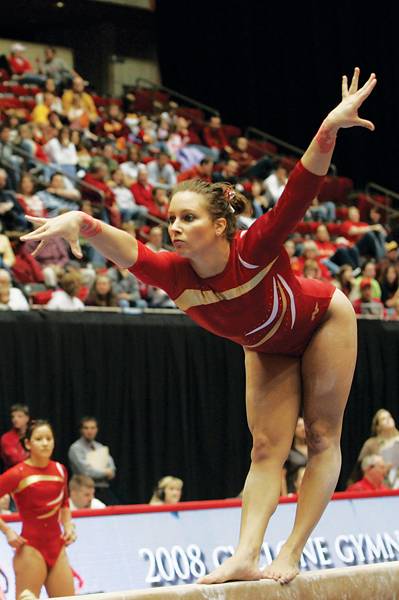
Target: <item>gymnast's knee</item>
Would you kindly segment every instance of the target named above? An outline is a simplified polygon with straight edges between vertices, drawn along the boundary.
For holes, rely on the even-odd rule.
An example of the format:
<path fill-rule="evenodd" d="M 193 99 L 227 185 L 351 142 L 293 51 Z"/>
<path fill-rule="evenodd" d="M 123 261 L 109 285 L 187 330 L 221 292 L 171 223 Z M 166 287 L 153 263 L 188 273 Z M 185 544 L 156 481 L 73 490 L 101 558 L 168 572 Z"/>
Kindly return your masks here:
<path fill-rule="evenodd" d="M 274 440 L 272 440 L 270 436 L 262 432 L 257 432 L 256 429 L 252 433 L 253 442 L 252 443 L 251 458 L 252 464 L 261 463 L 267 461 L 279 462 L 282 466 L 287 457 L 290 448 L 285 448 L 281 442 Z"/>
<path fill-rule="evenodd" d="M 330 449 L 336 448 L 339 452 L 340 446 L 340 435 L 341 429 L 321 420 L 316 420 L 310 423 L 305 423 L 306 439 L 309 453 L 314 454 L 318 454 Z"/>

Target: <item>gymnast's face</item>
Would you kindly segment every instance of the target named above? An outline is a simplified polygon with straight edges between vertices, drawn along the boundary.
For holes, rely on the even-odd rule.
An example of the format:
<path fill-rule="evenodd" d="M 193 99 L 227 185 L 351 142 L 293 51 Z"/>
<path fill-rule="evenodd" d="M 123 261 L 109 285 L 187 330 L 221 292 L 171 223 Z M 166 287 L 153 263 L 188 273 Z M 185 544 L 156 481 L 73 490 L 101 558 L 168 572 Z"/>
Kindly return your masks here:
<path fill-rule="evenodd" d="M 42 425 L 34 429 L 32 433 L 31 438 L 25 442 L 27 448 L 30 452 L 32 458 L 50 458 L 54 449 L 54 439 L 52 431 L 48 425 Z"/>
<path fill-rule="evenodd" d="M 172 242 L 178 254 L 189 258 L 197 256 L 211 247 L 222 234 L 225 227 L 225 219 L 217 219 L 213 221 L 207 207 L 206 200 L 199 194 L 187 190 L 176 193 L 172 198 L 169 207 L 169 213 L 168 217 L 169 225 L 169 234 Z"/>

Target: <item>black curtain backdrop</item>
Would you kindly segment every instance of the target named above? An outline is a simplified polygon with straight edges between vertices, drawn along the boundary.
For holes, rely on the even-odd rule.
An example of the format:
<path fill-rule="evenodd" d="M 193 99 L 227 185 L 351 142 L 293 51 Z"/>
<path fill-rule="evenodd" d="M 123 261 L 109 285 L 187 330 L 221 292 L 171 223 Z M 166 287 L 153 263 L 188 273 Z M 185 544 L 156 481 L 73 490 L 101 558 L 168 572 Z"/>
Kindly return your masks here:
<path fill-rule="evenodd" d="M 148 502 L 155 482 L 164 474 L 173 474 L 184 479 L 184 500 L 233 497 L 241 490 L 249 464 L 250 438 L 247 430 L 244 401 L 245 387 L 242 349 L 233 343 L 214 336 L 199 328 L 183 315 L 169 315 L 75 314 L 42 312 L 20 313 L 2 312 L 0 316 L 0 368 L 1 432 L 9 428 L 8 413 L 10 405 L 16 402 L 28 403 L 34 417 L 47 418 L 54 424 L 57 443 L 55 457 L 67 465 L 67 448 L 78 436 L 77 423 L 86 414 L 97 416 L 100 425 L 99 440 L 109 446 L 118 468 L 115 489 L 124 503 Z M 369 435 L 371 418 L 378 408 L 385 407 L 398 419 L 399 376 L 399 324 L 360 320 L 358 364 L 346 416 L 342 439 L 343 465 L 339 488 L 343 487 L 363 442 Z"/>
<path fill-rule="evenodd" d="M 383 2 L 369 8 L 363 3 L 346 0 L 327 4 L 316 0 L 292 3 L 231 0 L 227 2 L 184 2 L 180 0 L 157 0 L 158 47 L 163 84 L 219 109 L 226 123 L 255 126 L 305 149 L 324 117 L 340 100 L 341 75 L 351 73 L 355 65 L 361 67 L 363 79 L 373 70 L 379 79 L 377 88 L 362 110 L 363 115 L 376 123 L 375 134 L 360 129 L 341 132 L 334 158 L 339 174 L 353 177 L 358 187 L 371 179 L 398 192 L 399 119 L 397 107 L 399 95 L 399 74 L 398 70 L 399 48 L 397 41 L 398 8 L 396 2 Z"/>

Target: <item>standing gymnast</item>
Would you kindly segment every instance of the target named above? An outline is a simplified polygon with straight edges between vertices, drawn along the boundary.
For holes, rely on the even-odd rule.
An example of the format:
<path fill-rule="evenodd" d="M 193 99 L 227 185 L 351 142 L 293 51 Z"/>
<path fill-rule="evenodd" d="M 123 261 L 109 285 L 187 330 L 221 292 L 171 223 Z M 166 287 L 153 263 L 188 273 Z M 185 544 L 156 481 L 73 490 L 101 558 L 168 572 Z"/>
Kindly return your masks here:
<path fill-rule="evenodd" d="M 30 218 L 39 228 L 21 239 L 41 241 L 35 252 L 40 252 L 49 239 L 60 236 L 68 241 L 75 256 L 81 257 L 79 236 L 88 237 L 95 248 L 118 265 L 129 269 L 144 282 L 164 289 L 180 309 L 209 331 L 241 344 L 245 350 L 247 418 L 253 441 L 250 469 L 245 483 L 239 544 L 235 554 L 214 571 L 199 581 L 205 583 L 271 578 L 286 584 L 299 573 L 298 563 L 305 543 L 321 516 L 335 489 L 341 466 L 340 439 L 343 415 L 355 367 L 357 331 L 353 308 L 345 295 L 328 283 L 294 277 L 283 244 L 318 193 L 329 167 L 338 129 L 360 126 L 374 131 L 374 124 L 358 116 L 358 109 L 376 86 L 375 74 L 358 90 L 359 69 L 356 67 L 349 89 L 346 75 L 342 82 L 342 101 L 324 120 L 317 134 L 291 174 L 282 197 L 273 209 L 255 221 L 247 232 L 236 232 L 236 216 L 244 209 L 244 198 L 227 184 L 209 184 L 195 179 L 182 183 L 174 190 L 169 207 L 169 233 L 176 252 L 155 253 L 122 231 L 80 212 L 70 212 L 52 219 Z M 294 527 L 276 559 L 262 573 L 257 565 L 267 523 L 278 505 L 282 468 L 290 449 L 301 403 L 303 407 L 309 453 L 307 466 L 299 496 Z"/>
<path fill-rule="evenodd" d="M 0 518 L 0 529 L 5 535 L 9 545 L 16 550 L 13 562 L 16 581 L 16 596 L 18 600 L 22 591 L 28 590 L 38 598 L 43 584 L 49 597 L 74 596 L 73 576 L 64 547 L 76 540 L 75 528 L 72 522 L 68 503 L 67 472 L 64 466 L 50 459 L 54 448 L 54 436 L 50 424 L 46 421 L 38 420 L 31 423 L 26 431 L 25 446 L 29 453 L 29 458 L 11 468 L 0 476 L 0 496 L 9 493 L 13 493 L 22 522 L 22 531 L 20 536 Z M 60 520 L 63 527 L 63 532 L 60 526 Z"/>

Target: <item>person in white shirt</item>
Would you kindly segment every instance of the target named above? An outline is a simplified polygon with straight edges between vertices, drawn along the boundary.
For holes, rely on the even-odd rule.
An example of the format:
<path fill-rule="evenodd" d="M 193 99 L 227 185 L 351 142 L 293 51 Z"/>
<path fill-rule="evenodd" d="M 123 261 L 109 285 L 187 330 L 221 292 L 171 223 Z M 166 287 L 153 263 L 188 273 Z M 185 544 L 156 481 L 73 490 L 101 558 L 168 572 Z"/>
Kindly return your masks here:
<path fill-rule="evenodd" d="M 264 181 L 265 192 L 268 199 L 270 203 L 270 207 L 274 206 L 277 202 L 283 192 L 288 179 L 287 174 L 286 168 L 280 165 L 276 169 L 276 170 L 269 175 Z"/>
<path fill-rule="evenodd" d="M 12 287 L 12 283 L 10 273 L 5 269 L 0 269 L 0 309 L 18 311 L 25 311 L 30 309 L 29 303 L 22 292 L 18 288 Z"/>
<path fill-rule="evenodd" d="M 177 181 L 176 173 L 174 167 L 169 162 L 169 157 L 167 153 L 161 152 L 156 160 L 150 161 L 147 165 L 148 179 L 149 183 L 155 187 L 170 190 L 176 185 Z"/>
<path fill-rule="evenodd" d="M 140 160 L 140 152 L 137 146 L 131 146 L 128 151 L 128 161 L 121 163 L 120 167 L 125 177 L 125 185 L 129 186 L 136 182 L 138 175 L 139 170 L 145 166 Z"/>
<path fill-rule="evenodd" d="M 74 474 L 69 482 L 69 491 L 70 495 L 69 500 L 69 506 L 71 510 L 90 509 L 101 509 L 106 507 L 106 504 L 95 497 L 95 486 L 94 481 L 91 477 L 81 474 L 80 475 Z"/>
<path fill-rule="evenodd" d="M 50 310 L 73 311 L 77 311 L 84 310 L 85 307 L 83 303 L 77 296 L 81 283 L 79 274 L 75 272 L 69 272 L 62 276 L 59 282 L 61 289 L 54 292 L 50 301 L 46 304 L 46 308 Z"/>
<path fill-rule="evenodd" d="M 69 127 L 63 126 L 57 137 L 53 138 L 45 144 L 44 149 L 51 163 L 55 164 L 59 168 L 68 175 L 72 176 L 76 176 L 76 166 L 78 162 L 78 158 L 76 148 L 71 139 L 71 133 Z"/>

